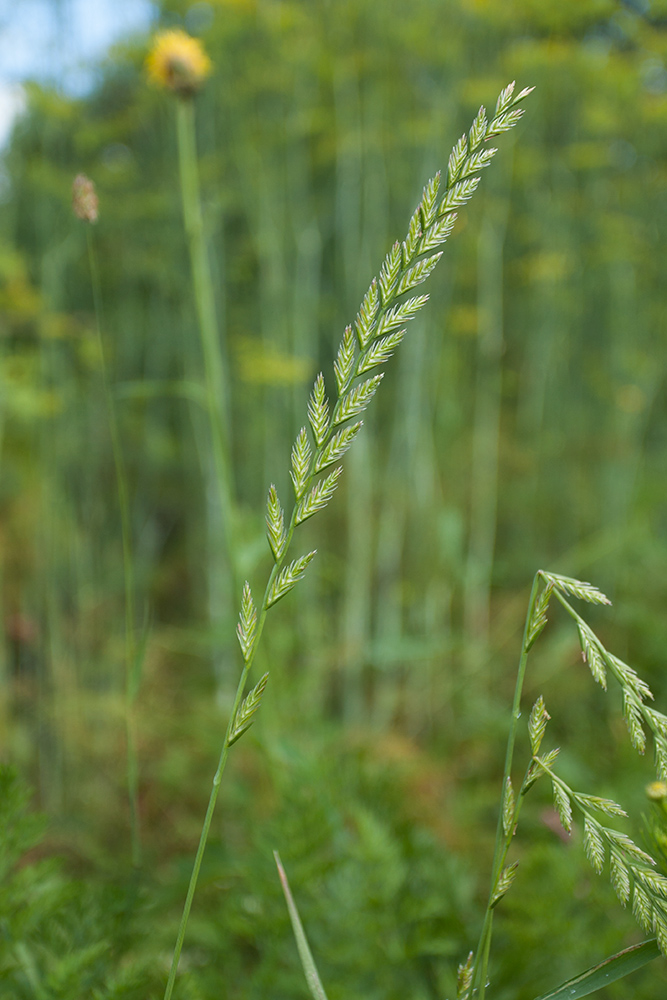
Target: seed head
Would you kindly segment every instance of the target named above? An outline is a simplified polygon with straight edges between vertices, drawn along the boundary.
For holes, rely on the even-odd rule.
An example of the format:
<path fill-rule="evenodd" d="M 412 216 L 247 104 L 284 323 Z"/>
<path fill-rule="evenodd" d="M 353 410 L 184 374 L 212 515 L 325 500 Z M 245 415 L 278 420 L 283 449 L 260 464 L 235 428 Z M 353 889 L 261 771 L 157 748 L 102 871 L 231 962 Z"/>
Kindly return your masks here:
<path fill-rule="evenodd" d="M 211 62 L 199 41 L 180 29 L 172 29 L 161 32 L 156 36 L 146 61 L 146 69 L 150 81 L 163 88 L 170 90 L 181 97 L 191 97 L 201 86 L 211 71 Z"/>
<path fill-rule="evenodd" d="M 72 187 L 72 208 L 77 217 L 85 221 L 92 223 L 96 222 L 98 217 L 98 198 L 93 181 L 84 174 L 80 173 L 75 177 Z"/>

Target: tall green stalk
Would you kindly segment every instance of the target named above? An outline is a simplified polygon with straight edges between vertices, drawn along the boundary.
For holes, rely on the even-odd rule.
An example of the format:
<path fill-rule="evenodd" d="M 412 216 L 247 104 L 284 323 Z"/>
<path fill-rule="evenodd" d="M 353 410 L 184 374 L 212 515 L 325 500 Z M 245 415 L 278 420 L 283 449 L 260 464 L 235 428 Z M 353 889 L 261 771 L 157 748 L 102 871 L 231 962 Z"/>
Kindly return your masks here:
<path fill-rule="evenodd" d="M 424 188 L 423 197 L 411 219 L 404 242 L 395 242 L 365 295 L 354 324 L 346 327 L 334 365 L 337 393 L 331 408 L 323 375 L 317 375 L 308 404 L 309 430 L 302 426 L 291 450 L 291 474 L 295 501 L 288 524 L 274 485 L 269 488 L 266 517 L 268 540 L 274 559 L 258 617 L 248 583 L 244 587 L 238 633 L 244 662 L 217 767 L 182 914 L 164 999 L 171 1000 L 185 933 L 229 749 L 248 727 L 259 704 L 268 676 L 264 676 L 242 702 L 243 693 L 261 638 L 268 610 L 298 583 L 315 555 L 314 551 L 286 563 L 296 527 L 327 506 L 335 491 L 343 468 L 338 464 L 362 428 L 362 420 L 356 420 L 367 408 L 383 377 L 381 369 L 401 343 L 408 324 L 426 303 L 428 295 L 407 296 L 428 278 L 443 253 L 436 249 L 445 243 L 457 218 L 454 210 L 467 202 L 479 184 L 479 175 L 497 151 L 481 143 L 514 127 L 524 112 L 516 107 L 531 91 L 527 88 L 514 98 L 514 83 L 500 93 L 493 118 L 489 122 L 484 107 L 479 110 L 468 136 L 463 135 L 452 151 L 445 180 L 438 173 Z M 178 111 L 184 199 L 194 213 L 196 192 L 192 109 L 187 106 Z M 199 269 L 199 290 L 206 286 L 205 252 L 201 241 L 201 217 L 192 231 L 193 261 Z"/>
<path fill-rule="evenodd" d="M 207 408 L 210 427 L 213 465 L 220 513 L 221 528 L 227 567 L 227 575 L 221 597 L 227 611 L 231 605 L 232 594 L 237 590 L 237 562 L 234 529 L 234 480 L 230 449 L 230 438 L 227 412 L 228 396 L 208 254 L 204 232 L 195 131 L 194 102 L 192 96 L 183 96 L 176 101 L 179 168 L 183 215 L 189 253 L 196 311 L 204 362 Z"/>
<path fill-rule="evenodd" d="M 121 525 L 124 577 L 125 611 L 125 704 L 124 709 L 127 756 L 127 782 L 131 829 L 131 854 L 133 867 L 140 867 L 142 854 L 138 802 L 138 765 L 136 745 L 136 723 L 134 713 L 136 690 L 135 676 L 139 668 L 137 651 L 135 614 L 136 598 L 128 483 L 114 400 L 109 384 L 102 331 L 102 310 L 99 272 L 90 225 L 86 229 L 88 254 L 96 322 L 96 331 L 104 394 L 111 439 L 116 478 Z"/>
<path fill-rule="evenodd" d="M 472 995 L 484 1000 L 486 989 L 497 885 L 512 840 L 514 823 L 509 831 L 505 830 L 504 810 L 501 804 L 498 819 L 492 869 L 489 898 L 475 958 L 472 977 Z M 534 617 L 535 608 L 540 582 L 540 573 L 534 577 L 525 624 L 511 716 L 510 728 L 507 743 L 502 783 L 502 801 L 505 802 L 506 790 L 510 782 L 514 751 L 521 712 L 520 707 L 529 649 L 529 629 Z M 522 800 L 518 799 L 517 810 Z"/>

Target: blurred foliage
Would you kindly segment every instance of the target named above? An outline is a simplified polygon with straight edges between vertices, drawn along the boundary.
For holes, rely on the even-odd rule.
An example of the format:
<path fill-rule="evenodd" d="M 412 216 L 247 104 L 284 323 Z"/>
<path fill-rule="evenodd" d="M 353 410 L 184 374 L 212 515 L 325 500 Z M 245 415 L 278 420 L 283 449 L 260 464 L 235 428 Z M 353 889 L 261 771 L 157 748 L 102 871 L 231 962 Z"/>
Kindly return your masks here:
<path fill-rule="evenodd" d="M 219 0 L 156 3 L 159 21 L 201 35 L 215 70 L 196 103 L 205 211 L 229 375 L 242 559 L 248 579 L 261 586 L 269 564 L 262 505 L 270 481 L 287 497 L 289 447 L 304 418 L 309 381 L 321 367 L 330 380 L 333 350 L 391 242 L 402 232 L 424 184 L 478 108 L 510 80 L 537 87 L 515 141 L 507 142 L 446 246 L 446 262 L 429 289 L 432 301 L 396 357 L 327 517 L 303 527 L 303 544 L 320 550 L 307 587 L 274 612 L 260 668 L 271 665 L 271 682 L 255 729 L 235 754 L 185 951 L 181 997 L 305 995 L 270 850 L 279 847 L 330 995 L 441 997 L 454 993 L 454 968 L 474 942 L 486 874 L 513 673 L 530 579 L 538 565 L 594 580 L 616 603 L 593 622 L 609 647 L 640 669 L 664 704 L 667 579 L 664 251 L 667 112 L 667 4 L 652 0 Z M 1 942 L 8 997 L 139 996 L 164 974 L 238 665 L 223 641 L 222 670 L 210 669 L 222 636 L 232 636 L 236 607 L 210 620 L 207 589 L 206 427 L 202 407 L 202 369 L 180 213 L 172 100 L 143 79 L 147 39 L 117 46 L 97 69 L 94 88 L 82 98 L 33 83 L 3 159 L 6 175 L 0 207 L 0 719 L 3 755 L 31 777 L 52 824 L 46 854 L 69 844 L 65 862 L 16 865 L 34 835 L 20 835 Z M 522 874 L 502 907 L 493 976 L 497 997 L 527 999 L 635 939 L 636 931 L 574 845 L 561 845 L 537 806 L 521 838 Z M 102 395 L 85 232 L 70 210 L 71 182 L 81 170 L 94 179 L 101 199 L 94 239 L 101 266 L 104 334 L 130 478 L 138 590 L 151 630 L 138 709 L 142 818 L 150 879 L 130 892 L 123 736 L 123 567 L 112 452 Z M 613 709 L 584 674 L 575 637 L 555 618 L 537 652 L 527 694 L 544 690 L 571 782 L 602 794 L 611 789 L 638 814 L 649 775 L 623 746 Z M 649 969 L 607 995 L 654 998 L 661 971 Z"/>

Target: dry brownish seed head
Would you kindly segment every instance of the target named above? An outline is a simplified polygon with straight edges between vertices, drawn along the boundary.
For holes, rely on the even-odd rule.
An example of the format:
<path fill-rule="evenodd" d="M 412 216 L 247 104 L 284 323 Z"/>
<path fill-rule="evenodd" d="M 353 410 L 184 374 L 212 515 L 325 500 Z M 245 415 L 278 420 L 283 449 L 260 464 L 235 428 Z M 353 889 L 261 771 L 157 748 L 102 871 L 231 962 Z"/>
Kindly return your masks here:
<path fill-rule="evenodd" d="M 98 218 L 98 198 L 93 181 L 84 174 L 80 173 L 75 177 L 72 187 L 72 208 L 77 217 L 85 221 L 92 223 L 96 222 Z"/>

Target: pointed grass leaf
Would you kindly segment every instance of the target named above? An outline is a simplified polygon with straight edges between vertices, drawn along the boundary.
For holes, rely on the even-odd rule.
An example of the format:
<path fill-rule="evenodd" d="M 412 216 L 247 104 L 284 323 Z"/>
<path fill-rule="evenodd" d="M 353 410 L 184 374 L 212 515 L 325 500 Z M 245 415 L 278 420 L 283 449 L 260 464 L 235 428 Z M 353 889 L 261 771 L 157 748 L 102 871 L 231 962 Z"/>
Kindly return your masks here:
<path fill-rule="evenodd" d="M 544 578 L 549 581 L 562 593 L 574 596 L 589 603 L 611 605 L 611 601 L 604 594 L 591 584 L 567 577 L 551 573 L 543 573 Z"/>
<path fill-rule="evenodd" d="M 285 549 L 287 538 L 284 521 L 284 513 L 277 494 L 275 486 L 271 483 L 267 500 L 267 511 L 266 516 L 267 536 L 275 561 L 279 561 Z"/>
<path fill-rule="evenodd" d="M 298 505 L 295 517 L 295 524 L 300 524 L 326 506 L 332 497 L 338 484 L 338 480 L 342 472 L 342 467 L 338 467 L 327 476 L 316 484 Z M 358 424 L 357 430 L 362 425 Z"/>
<path fill-rule="evenodd" d="M 281 862 L 278 852 L 274 850 L 274 856 L 287 906 L 298 951 L 304 973 L 309 990 L 314 1000 L 328 1000 L 315 964 L 297 908 L 291 892 L 287 876 Z"/>
<path fill-rule="evenodd" d="M 250 660 L 252 653 L 256 634 L 257 620 L 257 613 L 253 600 L 249 583 L 246 580 L 243 590 L 241 608 L 237 630 L 237 635 L 245 663 Z"/>
<path fill-rule="evenodd" d="M 265 604 L 265 608 L 267 609 L 275 604 L 293 588 L 297 582 L 303 578 L 305 570 L 316 554 L 316 549 L 309 553 L 292 561 L 289 565 L 283 568 L 274 580 L 267 596 Z"/>
<path fill-rule="evenodd" d="M 250 727 L 254 720 L 254 716 L 260 705 L 262 696 L 266 687 L 268 680 L 269 674 L 265 673 L 259 681 L 242 702 L 239 707 L 236 713 L 232 724 L 226 746 L 231 747 Z"/>
<path fill-rule="evenodd" d="M 319 373 L 315 381 L 314 386 L 308 404 L 308 417 L 317 446 L 321 446 L 326 438 L 329 422 L 329 409 L 324 379 L 322 373 Z"/>
<path fill-rule="evenodd" d="M 149 638 L 151 634 L 152 624 L 150 613 L 147 611 L 145 615 L 144 621 L 138 643 L 134 651 L 134 656 L 130 665 L 130 669 L 128 679 L 128 696 L 130 703 L 134 703 L 140 690 Z"/>
<path fill-rule="evenodd" d="M 535 1000 L 580 1000 L 629 975 L 660 956 L 660 950 L 656 941 L 652 939 L 628 948 L 609 958 L 551 991 L 540 996 Z"/>
<path fill-rule="evenodd" d="M 302 427 L 298 434 L 291 452 L 291 474 L 296 500 L 300 500 L 306 489 L 309 481 L 312 458 L 312 450 L 306 428 Z"/>

